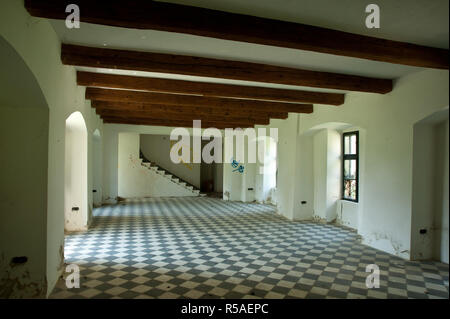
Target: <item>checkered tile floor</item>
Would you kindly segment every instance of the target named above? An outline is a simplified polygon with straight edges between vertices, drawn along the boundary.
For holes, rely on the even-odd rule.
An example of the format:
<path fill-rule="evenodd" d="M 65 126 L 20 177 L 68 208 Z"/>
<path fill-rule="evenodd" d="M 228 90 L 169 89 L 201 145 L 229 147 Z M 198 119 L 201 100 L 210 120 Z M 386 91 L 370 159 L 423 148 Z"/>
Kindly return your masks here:
<path fill-rule="evenodd" d="M 356 233 L 343 227 L 313 223 L 288 221 L 276 215 L 273 206 L 222 201 L 214 198 L 167 198 L 141 200 L 95 209 L 93 226 L 87 233 L 66 236 L 65 253 L 66 263 L 80 265 L 80 288 L 66 289 L 64 277 L 59 281 L 50 298 L 289 298 L 448 298 L 449 266 L 438 262 L 409 262 L 360 244 Z M 368 264 L 378 264 L 381 273 L 380 289 L 367 289 L 365 283 L 367 275 L 365 269 Z"/>

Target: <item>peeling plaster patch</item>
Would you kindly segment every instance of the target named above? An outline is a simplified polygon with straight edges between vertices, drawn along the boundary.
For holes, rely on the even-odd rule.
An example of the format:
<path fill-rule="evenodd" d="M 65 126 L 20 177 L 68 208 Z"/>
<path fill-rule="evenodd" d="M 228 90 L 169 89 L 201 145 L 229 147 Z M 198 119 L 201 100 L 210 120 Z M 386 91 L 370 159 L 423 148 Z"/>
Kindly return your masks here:
<path fill-rule="evenodd" d="M 66 213 L 65 220 L 65 233 L 69 233 L 87 231 L 87 225 L 86 225 L 81 221 L 79 216 L 80 212 L 79 210 L 73 210 Z"/>
<path fill-rule="evenodd" d="M 326 224 L 327 222 L 328 221 L 324 218 L 319 217 L 321 216 L 313 215 L 312 221 L 317 223 Z"/>
<path fill-rule="evenodd" d="M 271 203 L 272 203 L 272 197 L 270 196 L 269 195 L 265 201 L 263 201 L 264 204 Z"/>
<path fill-rule="evenodd" d="M 338 216 L 336 220 L 336 223 L 343 226 L 349 226 L 350 224 L 350 222 L 348 221 L 346 221 Z"/>
<path fill-rule="evenodd" d="M 28 259 L 23 263 L 7 262 L 7 261 L 3 252 L 0 258 L 0 298 L 45 298 L 47 287 L 47 280 L 45 276 L 39 280 L 33 279 L 28 268 L 27 270 L 27 263 Z"/>
<path fill-rule="evenodd" d="M 358 243 L 362 244 L 363 242 L 363 237 L 360 235 L 358 233 L 356 239 Z"/>
<path fill-rule="evenodd" d="M 136 159 L 132 157 L 134 156 L 130 155 L 129 158 L 129 162 L 130 162 L 132 167 L 135 168 L 139 167 L 139 162 L 143 162 L 142 161 L 141 159 Z"/>
<path fill-rule="evenodd" d="M 387 241 L 391 246 L 394 253 L 392 253 L 396 256 L 404 258 L 409 258 L 410 251 L 406 249 L 403 249 L 402 244 L 390 235 L 383 233 L 372 232 L 371 235 L 365 238 L 365 243 L 369 245 L 372 243 L 382 241 Z"/>

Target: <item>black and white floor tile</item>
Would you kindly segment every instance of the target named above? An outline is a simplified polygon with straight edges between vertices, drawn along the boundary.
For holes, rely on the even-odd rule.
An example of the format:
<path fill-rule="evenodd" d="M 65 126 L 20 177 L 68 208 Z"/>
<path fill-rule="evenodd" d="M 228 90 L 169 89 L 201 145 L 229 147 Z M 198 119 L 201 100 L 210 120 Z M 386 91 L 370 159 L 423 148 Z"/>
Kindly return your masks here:
<path fill-rule="evenodd" d="M 60 280 L 49 298 L 234 298 L 444 298 L 448 298 L 449 265 L 437 262 L 410 262 L 360 244 L 356 232 L 343 227 L 307 222 L 291 222 L 276 214 L 273 206 L 223 201 L 218 198 L 172 198 L 144 199 L 95 209 L 93 226 L 86 233 L 67 235 L 65 247 L 65 260 L 67 264 L 77 264 L 80 268 L 80 288 L 67 289 L 64 277 Z M 371 289 L 366 288 L 366 267 L 371 263 L 380 267 L 380 287 Z"/>

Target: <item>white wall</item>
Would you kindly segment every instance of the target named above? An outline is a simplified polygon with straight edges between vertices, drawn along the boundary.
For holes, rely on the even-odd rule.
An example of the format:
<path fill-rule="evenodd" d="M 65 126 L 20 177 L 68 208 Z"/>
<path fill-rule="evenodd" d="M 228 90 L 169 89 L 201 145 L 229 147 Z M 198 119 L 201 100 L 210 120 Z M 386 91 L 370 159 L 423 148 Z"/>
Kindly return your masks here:
<path fill-rule="evenodd" d="M 46 244 L 47 183 L 48 175 L 48 148 L 49 110 L 41 89 L 30 69 L 12 46 L 0 36 L 0 187 L 0 193 L 2 197 L 0 204 L 0 298 L 21 298 L 44 297 L 46 293 Z M 27 259 L 22 263 L 17 263 L 12 260 L 16 257 L 23 257 Z"/>
<path fill-rule="evenodd" d="M 48 143 L 48 109 L 24 105 L 20 107 L 12 107 L 6 106 L 0 102 L 0 193 L 2 197 L 0 204 L 0 298 L 21 298 L 44 297 L 46 292 L 46 282 L 45 278 L 46 264 L 46 230 Z M 18 265 L 12 263 L 12 257 L 27 257 L 27 263 Z"/>
<path fill-rule="evenodd" d="M 341 187 L 341 134 L 335 130 L 329 129 L 322 129 L 313 136 L 313 165 L 308 168 L 313 170 L 314 174 L 314 208 L 313 219 L 326 222 L 330 222 L 336 219 L 336 202 L 340 199 Z"/>
<path fill-rule="evenodd" d="M 89 210 L 88 205 L 88 184 L 87 167 L 88 163 L 87 158 L 87 131 L 83 117 L 80 112 L 74 112 L 66 121 L 65 146 L 65 190 L 64 194 L 65 206 L 64 215 L 65 213 L 65 230 L 69 232 L 74 231 L 85 231 L 88 227 Z"/>
<path fill-rule="evenodd" d="M 137 133 L 120 133 L 118 139 L 118 196 L 125 198 L 152 197 L 166 197 L 175 196 L 179 197 L 188 196 L 196 196 L 194 193 L 176 184 L 169 179 L 158 174 L 154 171 L 142 166 L 142 161 L 139 157 L 139 139 L 140 135 Z"/>
<path fill-rule="evenodd" d="M 314 135 L 313 142 L 313 155 L 314 163 L 313 167 L 314 175 L 314 219 L 320 220 L 327 221 L 327 149 L 328 131 L 324 129 Z"/>
<path fill-rule="evenodd" d="M 245 136 L 244 141 L 244 159 L 239 160 L 239 165 L 245 166 L 243 172 L 237 171 L 237 168 L 232 166 L 231 162 L 231 158 L 238 160 L 237 155 L 237 145 L 238 138 L 234 137 L 232 154 L 224 154 L 223 175 L 223 199 L 227 200 L 249 202 L 257 201 L 260 202 L 270 202 L 275 203 L 275 199 L 273 193 L 276 189 L 276 173 L 278 161 L 277 154 L 277 145 L 270 136 L 270 127 L 276 127 L 275 126 L 255 126 L 255 139 L 251 138 L 255 146 L 255 150 L 254 158 L 256 162 L 251 163 L 249 159 L 249 145 L 248 143 L 249 137 Z M 224 143 L 231 141 L 231 137 L 225 135 Z M 246 132 L 235 132 L 236 136 L 243 135 Z M 263 129 L 262 133 L 257 129 Z M 261 133 L 261 137 L 257 135 Z M 261 155 L 257 154 L 261 151 Z"/>
<path fill-rule="evenodd" d="M 73 112 L 80 111 L 85 119 L 88 130 L 88 154 L 89 162 L 92 162 L 91 143 L 92 132 L 97 128 L 102 131 L 102 122 L 91 108 L 89 102 L 85 101 L 84 96 L 85 89 L 76 85 L 76 73 L 74 68 L 62 65 L 60 57 L 61 43 L 49 22 L 44 19 L 30 17 L 23 5 L 23 1 L 2 1 L 2 7 L 0 11 L 0 34 L 19 54 L 34 75 L 46 100 L 49 110 L 48 165 L 47 205 L 46 226 L 47 239 L 43 243 L 46 247 L 46 266 L 47 294 L 51 292 L 63 268 L 64 222 L 64 184 L 65 120 Z M 92 203 L 92 184 L 88 183 L 90 188 L 88 195 L 89 207 Z M 88 181 L 92 181 L 92 176 L 88 175 Z M 91 174 L 92 168 L 88 168 L 88 174 Z"/>
<path fill-rule="evenodd" d="M 336 211 L 336 206 L 337 202 L 341 197 L 341 159 L 342 155 L 341 138 L 341 134 L 335 130 L 328 130 L 327 139 L 327 165 L 326 188 L 327 204 L 326 219 L 328 223 L 335 220 L 337 216 Z"/>
<path fill-rule="evenodd" d="M 228 154 L 224 153 L 223 174 L 223 200 L 240 201 L 244 201 L 245 186 L 244 179 L 244 174 L 238 171 L 232 166 L 231 162 L 231 158 L 227 158 Z M 236 159 L 236 143 L 233 144 L 234 148 L 232 158 Z M 224 146 L 231 137 L 224 136 L 223 140 Z M 246 162 L 245 160 L 240 162 L 241 165 L 244 165 L 244 171 L 245 173 Z M 245 158 L 247 158 L 247 154 L 245 154 Z"/>
<path fill-rule="evenodd" d="M 102 175 L 103 157 L 102 138 L 100 133 L 97 129 L 93 135 L 93 143 L 92 147 L 93 151 L 93 191 L 96 190 L 93 194 L 93 203 L 95 207 L 101 206 L 102 202 Z"/>
<path fill-rule="evenodd" d="M 447 120 L 437 126 L 435 134 L 436 142 L 436 165 L 435 196 L 434 229 L 435 230 L 434 251 L 433 258 L 449 264 L 449 128 L 448 109 L 447 111 Z"/>
<path fill-rule="evenodd" d="M 170 158 L 171 141 L 169 135 L 156 135 L 142 134 L 140 138 L 140 148 L 147 159 L 165 169 L 198 188 L 200 188 L 200 173 L 201 167 L 200 163 L 193 163 L 192 154 L 190 163 L 181 163 L 177 164 L 172 162 Z M 190 144 L 192 150 L 192 136 Z"/>
<path fill-rule="evenodd" d="M 443 112 L 437 112 L 414 125 L 413 164 L 412 214 L 411 229 L 411 259 L 418 260 L 427 260 L 432 259 L 441 260 L 448 263 L 448 144 L 448 109 Z M 422 229 L 426 233 L 420 233 Z"/>
<path fill-rule="evenodd" d="M 359 204 L 351 201 L 344 200 L 337 201 L 336 209 L 337 221 L 336 219 L 337 224 L 343 225 L 356 230 L 358 229 L 359 219 Z"/>
<path fill-rule="evenodd" d="M 415 260 L 420 259 L 426 260 L 431 258 L 433 254 L 433 236 L 432 229 L 434 218 L 433 214 L 434 210 L 435 191 L 434 187 L 435 179 L 435 166 L 429 164 L 434 162 L 435 154 L 434 129 L 432 125 L 423 124 L 414 126 L 413 169 L 412 216 L 411 259 Z M 420 229 L 424 229 L 428 232 L 425 234 L 420 234 Z"/>
<path fill-rule="evenodd" d="M 247 142 L 244 142 L 244 158 L 240 159 L 237 158 L 237 137 L 243 132 L 236 132 L 236 136 L 230 136 L 224 135 L 222 140 L 224 144 L 223 146 L 224 150 L 223 155 L 223 200 L 240 201 L 246 201 L 247 188 L 246 183 L 246 179 L 252 178 L 248 176 L 249 172 L 248 153 L 248 147 Z M 232 167 L 232 160 L 238 161 L 240 165 L 244 166 L 244 171 L 242 172 L 236 171 L 237 167 Z M 232 142 L 233 149 L 227 150 L 227 145 L 231 145 Z M 248 137 L 244 137 L 244 141 L 248 141 Z M 252 170 L 250 173 L 254 173 Z"/>
<path fill-rule="evenodd" d="M 289 219 L 294 219 L 294 206 L 295 184 L 295 178 L 298 168 L 296 155 L 297 153 L 298 125 L 299 115 L 294 113 L 289 113 L 288 119 L 284 120 L 275 119 L 271 121 L 270 127 L 278 128 L 278 136 L 277 161 L 278 169 L 276 197 L 277 209 L 278 213 Z"/>
<path fill-rule="evenodd" d="M 256 167 L 256 163 L 247 163 L 244 171 L 243 178 L 242 197 L 242 201 L 247 202 L 251 202 L 255 200 L 255 190 L 256 184 L 255 186 Z"/>
<path fill-rule="evenodd" d="M 359 203 L 358 233 L 363 237 L 363 243 L 407 259 L 410 257 L 412 192 L 413 126 L 415 122 L 438 110 L 448 107 L 448 71 L 430 70 L 424 70 L 407 76 L 396 81 L 394 89 L 391 93 L 383 95 L 358 93 L 347 93 L 344 105 L 337 107 L 321 105 L 315 105 L 314 114 L 300 115 L 300 134 L 323 123 L 335 122 L 350 123 L 365 130 L 364 150 L 365 154 L 365 173 L 361 175 L 360 186 L 360 195 L 364 196 L 364 203 Z"/>
<path fill-rule="evenodd" d="M 297 174 L 295 177 L 296 181 L 295 186 L 294 207 L 293 215 L 295 220 L 310 220 L 313 218 L 315 201 L 314 200 L 315 190 L 314 175 L 315 177 L 314 152 L 314 140 L 312 135 L 302 135 L 298 137 L 297 154 Z"/>
<path fill-rule="evenodd" d="M 277 153 L 277 142 L 272 138 L 268 136 L 260 136 L 258 139 L 257 149 L 258 155 L 262 157 L 260 162 L 259 157 L 255 167 L 255 179 L 254 183 L 255 187 L 255 199 L 259 202 L 267 202 L 271 203 L 276 201 L 272 196 L 274 191 L 276 191 Z"/>

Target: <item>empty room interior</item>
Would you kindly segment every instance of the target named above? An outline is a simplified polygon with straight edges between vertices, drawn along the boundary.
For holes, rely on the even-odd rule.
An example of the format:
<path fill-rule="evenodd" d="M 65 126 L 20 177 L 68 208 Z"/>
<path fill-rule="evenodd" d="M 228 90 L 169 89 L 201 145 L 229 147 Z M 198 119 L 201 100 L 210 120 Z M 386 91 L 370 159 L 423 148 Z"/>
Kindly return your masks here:
<path fill-rule="evenodd" d="M 302 0 L 218 0 L 110 1 L 0 0 L 0 299 L 390 299 L 449 299 L 449 1 L 443 0 L 360 1 Z"/>

